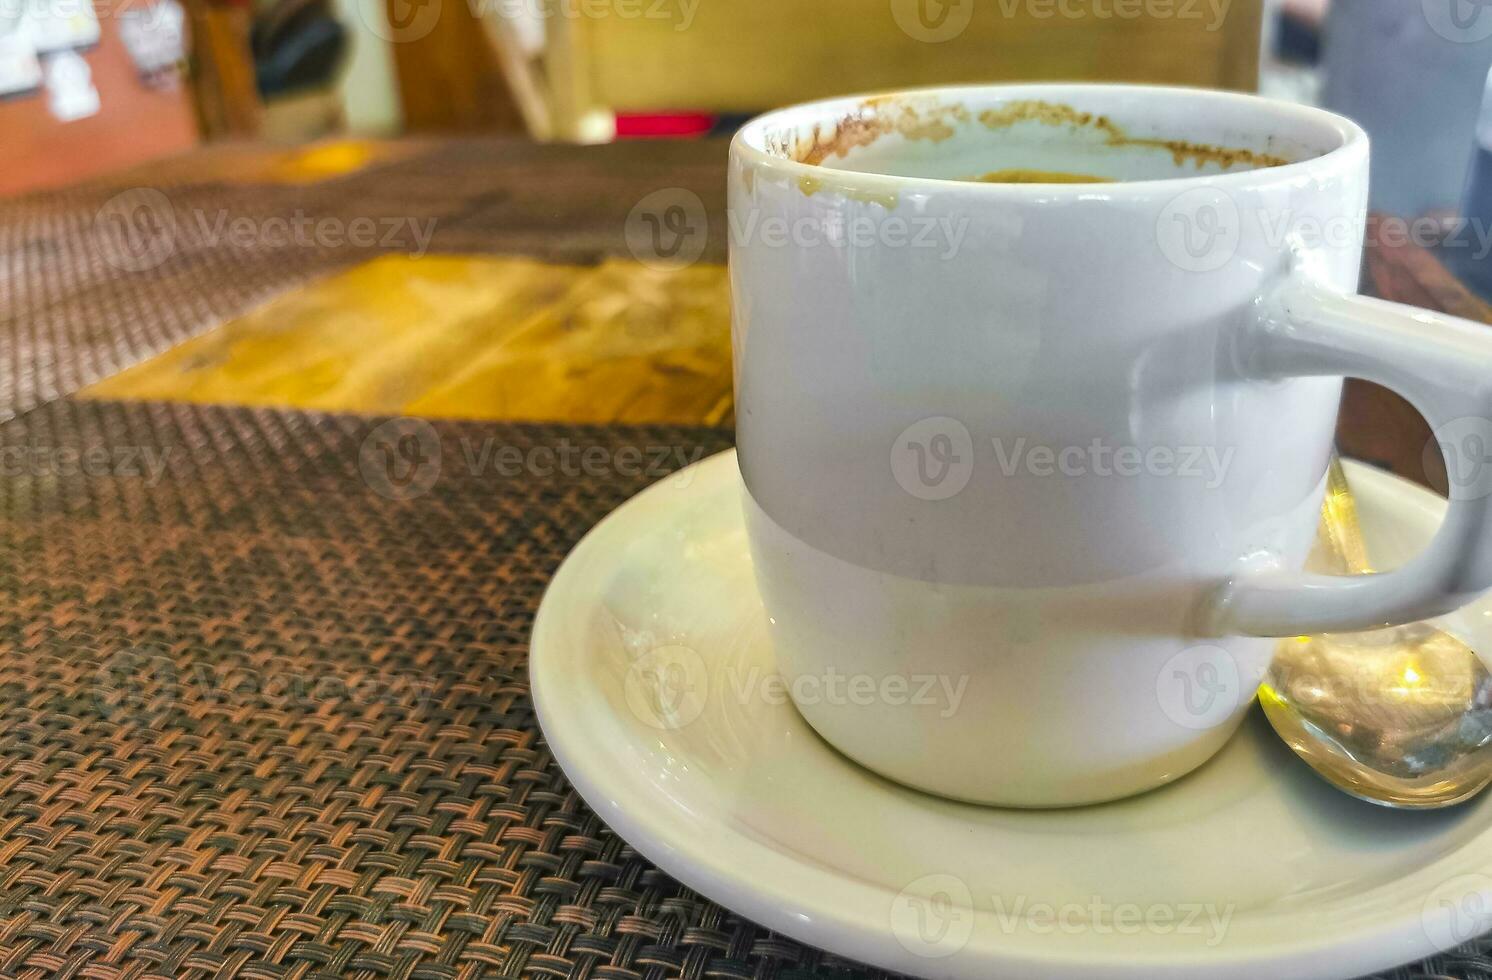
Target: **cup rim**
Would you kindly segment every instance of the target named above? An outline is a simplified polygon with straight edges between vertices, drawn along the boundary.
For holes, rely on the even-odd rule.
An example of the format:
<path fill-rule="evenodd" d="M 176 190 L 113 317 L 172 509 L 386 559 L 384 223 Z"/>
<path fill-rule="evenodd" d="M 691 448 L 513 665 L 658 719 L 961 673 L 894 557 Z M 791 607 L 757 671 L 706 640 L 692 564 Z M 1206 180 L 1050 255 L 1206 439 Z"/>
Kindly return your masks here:
<path fill-rule="evenodd" d="M 1098 194 L 1108 197 L 1141 195 L 1161 190 L 1182 189 L 1189 184 L 1227 189 L 1249 184 L 1288 182 L 1344 162 L 1349 155 L 1366 156 L 1369 137 L 1360 125 L 1344 116 L 1319 108 L 1248 93 L 1198 87 L 1095 82 L 1020 82 L 908 87 L 804 102 L 777 108 L 757 115 L 741 126 L 731 140 L 730 154 L 755 166 L 785 174 L 791 178 L 830 182 L 836 174 L 862 191 L 949 191 L 1021 198 L 1044 197 L 1071 199 Z M 876 100 L 943 95 L 958 97 L 995 93 L 1012 98 L 1059 102 L 1093 92 L 1125 92 L 1149 96 L 1192 99 L 1203 105 L 1259 108 L 1330 134 L 1336 145 L 1318 155 L 1280 165 L 1223 172 L 1189 174 L 1105 183 L 989 183 L 928 176 L 909 176 L 840 169 L 820 163 L 808 163 L 769 153 L 763 146 L 763 134 L 773 125 L 782 126 L 794 117 L 801 117 L 796 126 L 843 118 L 846 112 Z"/>

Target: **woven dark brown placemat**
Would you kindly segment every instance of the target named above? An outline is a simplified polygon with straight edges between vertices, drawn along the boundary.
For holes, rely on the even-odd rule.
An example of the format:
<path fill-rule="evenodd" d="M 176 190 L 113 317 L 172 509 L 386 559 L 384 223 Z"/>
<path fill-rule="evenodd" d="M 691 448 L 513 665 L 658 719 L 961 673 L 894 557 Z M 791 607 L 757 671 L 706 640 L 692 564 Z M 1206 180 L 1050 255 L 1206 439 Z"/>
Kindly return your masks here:
<path fill-rule="evenodd" d="M 525 681 L 527 633 L 542 590 L 563 554 L 592 523 L 673 466 L 729 444 L 722 431 L 416 423 L 393 434 L 366 420 L 249 410 L 59 401 L 0 427 L 0 973 L 22 977 L 474 977 L 788 977 L 834 971 L 828 957 L 771 935 L 688 892 L 635 854 L 579 801 L 539 740 Z M 566 470 L 565 455 L 597 446 L 609 461 L 621 446 L 641 447 L 645 463 Z M 414 469 L 387 477 L 384 437 L 413 439 Z M 519 479 L 495 468 L 505 449 L 535 462 Z"/>
<path fill-rule="evenodd" d="M 525 669 L 529 627 L 543 589 L 564 554 L 594 522 L 669 469 L 730 444 L 721 430 L 404 422 L 182 405 L 58 401 L 0 426 L 0 968 L 5 977 L 399 977 L 776 978 L 877 975 L 765 931 L 685 889 L 638 856 L 582 803 L 552 760 L 535 727 Z M 1487 978 L 1492 969 L 1485 947 L 1393 976 Z"/>

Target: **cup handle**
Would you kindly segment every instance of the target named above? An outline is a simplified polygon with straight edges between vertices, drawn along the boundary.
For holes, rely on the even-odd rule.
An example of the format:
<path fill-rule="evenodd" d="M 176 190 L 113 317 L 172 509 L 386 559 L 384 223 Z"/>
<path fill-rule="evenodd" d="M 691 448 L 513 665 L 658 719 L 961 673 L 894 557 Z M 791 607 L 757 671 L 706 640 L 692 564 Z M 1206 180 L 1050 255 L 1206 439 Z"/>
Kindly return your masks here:
<path fill-rule="evenodd" d="M 1444 453 L 1446 432 L 1486 432 L 1485 461 L 1478 479 L 1463 482 L 1455 478 L 1457 459 L 1447 459 L 1451 498 L 1442 527 L 1423 552 L 1395 571 L 1349 577 L 1273 572 L 1242 575 L 1222 587 L 1213 610 L 1216 633 L 1274 637 L 1380 628 L 1438 616 L 1461 607 L 1492 586 L 1492 327 L 1416 308 L 1330 289 L 1297 271 L 1260 304 L 1258 318 L 1238 353 L 1246 376 L 1263 380 L 1321 376 L 1349 376 L 1374 382 L 1399 392 L 1427 419 Z"/>

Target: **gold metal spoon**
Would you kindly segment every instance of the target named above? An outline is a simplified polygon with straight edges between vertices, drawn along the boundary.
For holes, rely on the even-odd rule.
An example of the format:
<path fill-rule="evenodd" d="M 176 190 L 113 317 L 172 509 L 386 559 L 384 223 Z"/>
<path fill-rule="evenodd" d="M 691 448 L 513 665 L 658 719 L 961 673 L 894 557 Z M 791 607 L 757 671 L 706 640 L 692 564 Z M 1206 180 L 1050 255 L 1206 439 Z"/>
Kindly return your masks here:
<path fill-rule="evenodd" d="M 1284 741 L 1325 779 L 1353 796 L 1391 808 L 1420 809 L 1447 807 L 1470 799 L 1492 782 L 1492 676 L 1467 644 L 1424 622 L 1361 633 L 1306 636 L 1282 640 L 1258 694 L 1267 718 Z M 1339 574 L 1371 573 L 1353 499 L 1339 460 L 1333 455 L 1314 562 L 1319 570 Z"/>

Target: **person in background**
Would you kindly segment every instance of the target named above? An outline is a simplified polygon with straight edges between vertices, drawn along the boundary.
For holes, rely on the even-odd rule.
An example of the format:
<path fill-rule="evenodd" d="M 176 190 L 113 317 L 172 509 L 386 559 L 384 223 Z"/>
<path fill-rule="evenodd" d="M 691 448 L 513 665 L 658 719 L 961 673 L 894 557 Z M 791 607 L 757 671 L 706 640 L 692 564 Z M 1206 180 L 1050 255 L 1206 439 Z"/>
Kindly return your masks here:
<path fill-rule="evenodd" d="M 1356 120 L 1372 139 L 1371 209 L 1409 219 L 1456 206 L 1465 185 L 1484 85 L 1492 59 L 1492 9 L 1479 4 L 1424 4 L 1407 0 L 1354 0 L 1329 5 L 1322 29 L 1323 106 Z"/>
<path fill-rule="evenodd" d="M 1268 97 L 1311 105 L 1319 103 L 1321 84 L 1320 61 L 1322 27 L 1330 0 L 1266 0 L 1261 53 L 1259 92 Z"/>
<path fill-rule="evenodd" d="M 1275 49 L 1278 57 L 1285 62 L 1315 65 L 1319 60 L 1321 28 L 1325 20 L 1330 0 L 1283 0 L 1279 13 Z"/>
<path fill-rule="evenodd" d="M 1284 0 L 1283 7 L 1285 15 L 1300 22 L 1318 28 L 1324 21 L 1331 0 Z"/>

